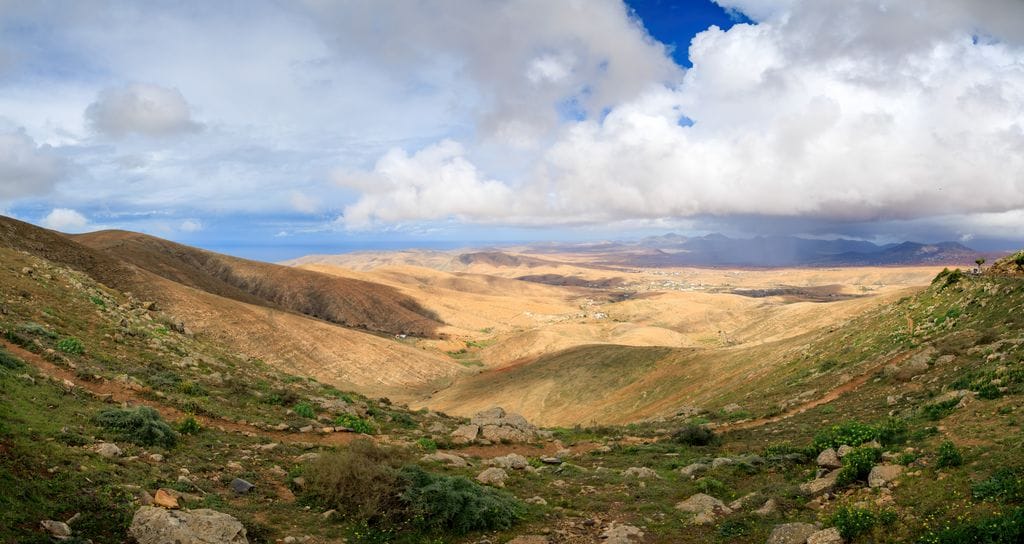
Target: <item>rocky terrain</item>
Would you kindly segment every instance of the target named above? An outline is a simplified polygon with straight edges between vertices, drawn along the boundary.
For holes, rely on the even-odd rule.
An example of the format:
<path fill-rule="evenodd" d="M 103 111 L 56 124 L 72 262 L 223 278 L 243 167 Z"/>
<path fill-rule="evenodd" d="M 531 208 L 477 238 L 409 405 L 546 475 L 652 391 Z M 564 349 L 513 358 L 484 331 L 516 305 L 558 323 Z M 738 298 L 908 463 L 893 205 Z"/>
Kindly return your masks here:
<path fill-rule="evenodd" d="M 41 242 L 5 240 L 0 259 L 0 542 L 296 542 L 617 543 L 734 542 L 779 543 L 898 542 L 1020 542 L 1024 536 L 1024 440 L 1021 424 L 1024 364 L 1024 284 L 1011 255 L 979 276 L 945 269 L 926 287 L 894 297 L 889 304 L 861 306 L 858 315 L 773 343 L 730 350 L 712 365 L 694 366 L 693 353 L 661 347 L 617 348 L 594 346 L 525 371 L 508 366 L 509 385 L 544 378 L 557 387 L 566 406 L 589 391 L 630 391 L 628 373 L 644 367 L 652 410 L 623 424 L 546 425 L 515 407 L 486 405 L 458 417 L 375 395 L 359 394 L 252 356 L 177 311 L 173 302 L 154 302 L 106 283 L 120 274 L 156 275 L 98 254 L 80 250 L 72 261 L 50 251 L 46 233 L 33 233 Z M 579 373 L 566 372 L 566 364 L 599 359 Z M 625 393 L 607 405 L 620 412 L 630 409 Z M 586 379 L 605 380 L 612 389 L 588 387 Z M 656 393 L 690 387 L 700 388 L 684 395 Z M 522 405 L 542 413 L 545 407 L 526 398 Z M 633 404 L 645 402 L 641 390 L 634 390 Z"/>

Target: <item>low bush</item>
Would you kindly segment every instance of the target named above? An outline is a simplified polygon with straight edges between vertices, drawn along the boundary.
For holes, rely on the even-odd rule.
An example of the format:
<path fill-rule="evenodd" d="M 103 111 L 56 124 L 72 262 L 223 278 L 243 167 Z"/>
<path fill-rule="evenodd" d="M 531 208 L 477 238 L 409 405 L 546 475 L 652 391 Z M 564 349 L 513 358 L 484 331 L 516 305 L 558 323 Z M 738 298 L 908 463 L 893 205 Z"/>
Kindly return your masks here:
<path fill-rule="evenodd" d="M 940 420 L 950 414 L 955 408 L 960 401 L 957 399 L 951 399 L 949 400 L 926 405 L 921 408 L 921 415 L 926 419 L 932 421 Z"/>
<path fill-rule="evenodd" d="M 718 438 L 714 432 L 706 426 L 700 425 L 687 425 L 675 432 L 672 438 L 675 442 L 692 446 L 706 446 L 716 443 Z"/>
<path fill-rule="evenodd" d="M 959 525 L 935 532 L 927 536 L 922 542 L 933 542 L 937 544 L 1005 544 L 1024 542 L 1024 508 L 1015 508 L 1002 514 L 964 522 Z"/>
<path fill-rule="evenodd" d="M 194 417 L 190 416 L 178 423 L 177 430 L 180 434 L 197 434 L 203 429 Z"/>
<path fill-rule="evenodd" d="M 341 414 L 335 418 L 335 425 L 346 427 L 358 433 L 371 435 L 375 433 L 376 429 L 370 422 L 356 416 L 349 414 Z"/>
<path fill-rule="evenodd" d="M 152 446 L 156 445 L 168 448 L 173 447 L 177 440 L 177 433 L 163 420 L 158 412 L 152 408 L 145 406 L 140 406 L 133 409 L 125 409 L 111 408 L 101 411 L 95 418 L 96 423 L 100 426 L 117 434 L 123 439 L 144 446 Z"/>
<path fill-rule="evenodd" d="M 845 486 L 857 481 L 865 481 L 875 463 L 881 458 L 881 450 L 877 448 L 867 447 L 860 447 L 851 451 L 842 458 L 843 466 L 838 473 L 836 483 L 839 486 Z"/>
<path fill-rule="evenodd" d="M 879 438 L 879 429 L 874 426 L 854 421 L 846 421 L 820 431 L 815 437 L 813 443 L 814 450 L 819 452 L 829 448 L 837 448 L 843 445 L 854 447 Z"/>
<path fill-rule="evenodd" d="M 83 354 L 85 350 L 83 343 L 79 339 L 72 337 L 65 337 L 58 341 L 56 345 L 57 349 L 60 351 L 68 354 L 77 355 Z"/>
<path fill-rule="evenodd" d="M 963 465 L 963 459 L 959 450 L 953 442 L 947 440 L 942 443 L 938 449 L 937 462 L 937 468 L 956 467 Z"/>
<path fill-rule="evenodd" d="M 972 485 L 972 496 L 977 500 L 1008 502 L 1014 503 L 1019 502 L 1024 502 L 1024 470 L 1004 467 L 997 470 L 987 479 Z"/>
<path fill-rule="evenodd" d="M 314 409 L 309 403 L 305 402 L 301 402 L 294 405 L 293 408 L 294 413 L 299 416 L 308 419 L 312 419 L 316 417 L 316 414 Z"/>
<path fill-rule="evenodd" d="M 8 352 L 0 348 L 0 367 L 12 370 L 17 370 L 23 367 L 24 363 L 19 359 L 15 357 Z"/>
<path fill-rule="evenodd" d="M 841 536 L 847 540 L 851 540 L 868 533 L 875 527 L 878 522 L 876 515 L 871 510 L 860 508 L 845 506 L 840 506 L 833 514 L 830 520 L 831 524 L 839 530 Z"/>
<path fill-rule="evenodd" d="M 379 447 L 368 440 L 355 440 L 345 450 L 321 455 L 304 471 L 307 487 L 312 495 L 329 506 L 338 510 L 342 516 L 355 520 L 363 520 L 375 523 L 384 523 L 394 521 L 390 518 L 401 508 L 399 497 L 402 491 L 398 479 L 399 458 L 393 452 Z"/>
<path fill-rule="evenodd" d="M 696 490 L 707 495 L 718 496 L 723 495 L 728 489 L 725 483 L 716 479 L 708 477 L 704 477 L 697 480 L 695 484 Z"/>
<path fill-rule="evenodd" d="M 483 486 L 462 476 L 454 477 L 429 473 L 415 465 L 402 468 L 400 479 L 405 490 L 401 496 L 401 501 L 416 529 L 434 533 L 463 534 L 473 531 L 503 530 L 512 527 L 524 512 L 524 507 L 515 497 L 505 492 Z"/>
<path fill-rule="evenodd" d="M 418 439 L 416 443 L 418 448 L 429 453 L 434 453 L 438 448 L 438 444 L 432 439 L 424 437 Z"/>

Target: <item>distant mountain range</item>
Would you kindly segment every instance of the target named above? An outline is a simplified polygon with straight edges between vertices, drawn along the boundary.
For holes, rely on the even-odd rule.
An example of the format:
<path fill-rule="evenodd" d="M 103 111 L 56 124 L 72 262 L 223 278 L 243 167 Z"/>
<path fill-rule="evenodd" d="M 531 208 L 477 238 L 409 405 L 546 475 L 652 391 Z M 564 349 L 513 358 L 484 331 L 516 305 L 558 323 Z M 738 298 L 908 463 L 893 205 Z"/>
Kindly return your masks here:
<path fill-rule="evenodd" d="M 956 242 L 945 242 L 930 244 L 907 242 L 880 245 L 865 241 L 845 239 L 810 239 L 791 236 L 773 236 L 744 239 L 732 238 L 719 234 L 691 237 L 670 233 L 663 235 L 644 238 L 636 242 L 605 242 L 584 247 L 574 246 L 570 250 L 601 254 L 605 257 L 600 260 L 606 264 L 664 267 L 671 266 L 741 266 L 764 267 L 799 266 L 971 265 L 977 257 L 993 257 Z"/>

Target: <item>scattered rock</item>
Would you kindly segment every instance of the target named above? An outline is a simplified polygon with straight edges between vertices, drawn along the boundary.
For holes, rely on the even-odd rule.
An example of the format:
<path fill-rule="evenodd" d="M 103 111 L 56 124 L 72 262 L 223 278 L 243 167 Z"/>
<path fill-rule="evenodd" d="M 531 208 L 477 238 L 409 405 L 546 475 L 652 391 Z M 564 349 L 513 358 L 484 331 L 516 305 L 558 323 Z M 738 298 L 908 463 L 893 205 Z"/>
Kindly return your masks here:
<path fill-rule="evenodd" d="M 449 466 L 462 468 L 469 466 L 468 462 L 462 457 L 457 455 L 441 452 L 435 452 L 437 453 L 423 455 L 421 458 L 422 461 L 443 463 Z"/>
<path fill-rule="evenodd" d="M 719 457 L 713 459 L 711 463 L 711 468 L 719 468 L 723 466 L 727 466 L 737 464 L 733 459 L 724 457 Z"/>
<path fill-rule="evenodd" d="M 528 442 L 537 438 L 537 429 L 522 416 L 518 414 L 508 413 L 500 407 L 496 407 L 477 413 L 471 420 L 471 424 L 479 427 L 480 438 L 494 443 L 501 442 Z"/>
<path fill-rule="evenodd" d="M 818 527 L 812 524 L 806 523 L 786 523 L 788 524 L 777 525 L 773 530 L 765 544 L 804 544 L 812 534 L 818 531 Z"/>
<path fill-rule="evenodd" d="M 492 485 L 496 487 L 504 487 L 504 483 L 508 476 L 507 472 L 503 469 L 499 468 L 488 468 L 479 474 L 476 478 L 477 481 L 487 485 Z"/>
<path fill-rule="evenodd" d="M 828 448 L 819 454 L 816 460 L 817 466 L 828 469 L 837 469 L 842 467 L 842 463 L 836 451 L 832 448 Z"/>
<path fill-rule="evenodd" d="M 255 486 L 251 483 L 243 479 L 239 478 L 234 478 L 230 484 L 230 487 L 233 492 L 237 494 L 246 494 L 252 490 Z"/>
<path fill-rule="evenodd" d="M 540 457 L 540 461 L 545 464 L 554 465 L 558 465 L 562 464 L 562 460 L 558 457 L 544 456 L 545 457 Z"/>
<path fill-rule="evenodd" d="M 758 495 L 756 492 L 751 492 L 746 495 L 735 500 L 728 505 L 731 510 L 735 511 L 743 509 L 748 503 Z"/>
<path fill-rule="evenodd" d="M 140 544 L 170 544 L 175 543 L 206 544 L 248 544 L 245 528 L 239 521 L 230 515 L 207 509 L 200 509 L 188 511 L 171 511 L 153 507 L 143 506 L 135 513 L 128 533 Z"/>
<path fill-rule="evenodd" d="M 548 537 L 541 535 L 521 535 L 507 542 L 507 544 L 549 544 L 550 540 Z"/>
<path fill-rule="evenodd" d="M 832 491 L 834 488 L 839 471 L 835 470 L 822 477 L 800 485 L 800 490 L 806 495 L 813 497 Z"/>
<path fill-rule="evenodd" d="M 842 458 L 854 449 L 853 447 L 844 444 L 839 447 L 837 451 L 837 454 L 840 459 Z"/>
<path fill-rule="evenodd" d="M 884 486 L 898 477 L 903 472 L 904 467 L 900 465 L 876 465 L 871 470 L 868 477 L 868 483 L 870 488 L 875 488 Z"/>
<path fill-rule="evenodd" d="M 722 501 L 711 496 L 702 493 L 698 493 L 683 501 L 677 504 L 675 508 L 682 511 L 695 514 L 693 518 L 693 523 L 701 525 L 713 523 L 718 516 L 732 514 L 732 510 L 727 507 Z"/>
<path fill-rule="evenodd" d="M 722 409 L 724 413 L 729 414 L 741 411 L 743 409 L 739 404 L 733 403 L 725 406 Z"/>
<path fill-rule="evenodd" d="M 56 539 L 63 540 L 71 536 L 72 532 L 70 526 L 66 523 L 60 521 L 50 520 L 44 520 L 40 522 L 40 527 L 50 535 Z"/>
<path fill-rule="evenodd" d="M 511 453 L 504 456 L 496 457 L 485 462 L 488 466 L 492 466 L 502 468 L 509 470 L 524 470 L 529 464 L 528 459 L 521 455 L 515 453 Z"/>
<path fill-rule="evenodd" d="M 158 453 L 154 453 L 149 455 L 148 458 L 151 462 L 159 463 L 164 461 L 164 457 L 163 455 Z"/>
<path fill-rule="evenodd" d="M 660 479 L 660 476 L 652 469 L 645 467 L 631 467 L 622 472 L 623 477 L 627 478 L 646 479 Z"/>
<path fill-rule="evenodd" d="M 547 501 L 543 498 L 539 496 L 535 496 L 523 500 L 529 504 L 541 505 L 542 506 L 547 505 Z"/>
<path fill-rule="evenodd" d="M 452 442 L 458 444 L 462 444 L 474 442 L 476 440 L 479 433 L 479 426 L 470 424 L 471 425 L 463 425 L 456 428 L 451 434 Z"/>
<path fill-rule="evenodd" d="M 778 511 L 778 505 L 774 498 L 770 498 L 759 508 L 754 511 L 754 513 L 763 516 L 768 516 L 773 514 Z"/>
<path fill-rule="evenodd" d="M 114 458 L 122 455 L 122 450 L 115 444 L 107 442 L 103 442 L 98 444 L 93 445 L 90 450 L 106 458 Z"/>
<path fill-rule="evenodd" d="M 709 465 L 702 463 L 694 463 L 678 470 L 682 475 L 693 477 L 699 474 L 703 473 L 707 471 L 711 468 Z"/>
<path fill-rule="evenodd" d="M 605 544 L 633 544 L 642 541 L 644 534 L 642 530 L 637 527 L 630 525 L 613 523 L 601 534 L 601 538 L 604 539 Z"/>
<path fill-rule="evenodd" d="M 302 463 L 315 460 L 319 458 L 320 454 L 316 452 L 308 452 L 295 457 L 295 462 Z"/>
<path fill-rule="evenodd" d="M 807 539 L 807 544 L 843 544 L 844 541 L 838 529 L 833 527 L 827 529 L 818 531 L 810 535 Z"/>
<path fill-rule="evenodd" d="M 158 489 L 153 497 L 153 503 L 154 505 L 169 509 L 175 509 L 179 508 L 178 502 L 176 496 L 171 493 L 170 491 L 163 488 Z"/>

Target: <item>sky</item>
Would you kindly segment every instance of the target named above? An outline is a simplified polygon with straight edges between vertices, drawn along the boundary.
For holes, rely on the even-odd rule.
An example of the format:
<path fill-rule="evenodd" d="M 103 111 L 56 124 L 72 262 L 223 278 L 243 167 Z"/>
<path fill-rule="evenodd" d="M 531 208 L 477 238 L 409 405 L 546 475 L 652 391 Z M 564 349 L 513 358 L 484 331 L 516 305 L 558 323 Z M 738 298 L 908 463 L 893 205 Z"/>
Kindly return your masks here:
<path fill-rule="evenodd" d="M 842 236 L 882 242 L 958 240 L 981 250 L 1024 246 L 1024 3 L 1019 0 L 602 0 L 408 1 L 250 0 L 159 2 L 0 0 L 0 213 L 69 233 L 111 228 L 141 231 L 193 245 L 266 260 L 367 248 L 446 247 L 527 241 L 623 239 L 672 231 L 687 234 Z"/>

